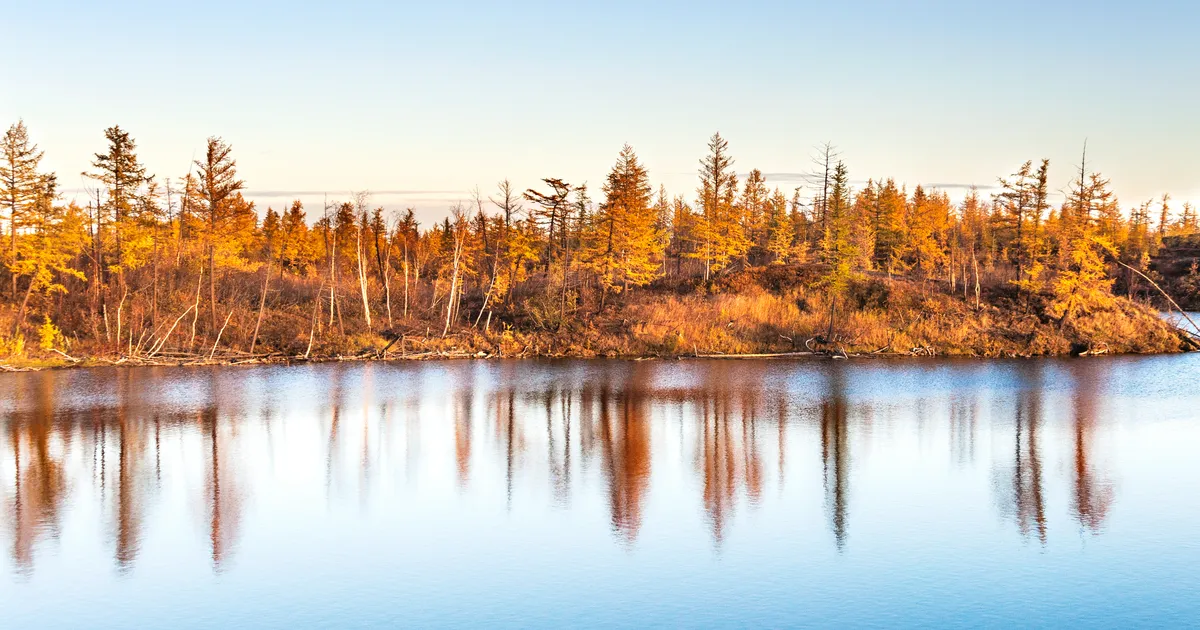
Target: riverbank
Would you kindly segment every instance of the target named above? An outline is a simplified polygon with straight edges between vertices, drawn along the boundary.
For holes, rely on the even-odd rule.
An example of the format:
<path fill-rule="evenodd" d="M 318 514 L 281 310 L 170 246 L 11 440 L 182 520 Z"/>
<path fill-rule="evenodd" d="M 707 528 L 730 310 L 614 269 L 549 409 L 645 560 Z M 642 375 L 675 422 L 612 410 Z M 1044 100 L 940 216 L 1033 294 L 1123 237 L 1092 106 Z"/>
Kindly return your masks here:
<path fill-rule="evenodd" d="M 696 357 L 850 357 L 945 356 L 982 358 L 1176 353 L 1200 348 L 1195 339 L 1147 305 L 1116 297 L 1110 305 L 1065 320 L 1049 317 L 1043 298 L 993 291 L 976 297 L 948 292 L 935 284 L 878 278 L 857 281 L 836 304 L 830 303 L 827 293 L 804 283 L 777 284 L 763 274 L 737 278 L 734 285 L 683 293 L 661 291 L 640 294 L 596 316 L 569 322 L 555 330 L 523 320 L 480 326 L 465 326 L 441 336 L 423 322 L 411 321 L 385 331 L 351 336 L 327 335 L 306 345 L 303 339 L 259 345 L 267 351 L 253 354 L 217 344 L 208 348 L 147 351 L 136 347 L 114 352 L 84 345 L 79 351 L 41 350 L 0 361 L 0 370 L 10 371 L 90 366 L 283 364 L 330 361 L 519 358 L 616 358 L 661 359 Z"/>

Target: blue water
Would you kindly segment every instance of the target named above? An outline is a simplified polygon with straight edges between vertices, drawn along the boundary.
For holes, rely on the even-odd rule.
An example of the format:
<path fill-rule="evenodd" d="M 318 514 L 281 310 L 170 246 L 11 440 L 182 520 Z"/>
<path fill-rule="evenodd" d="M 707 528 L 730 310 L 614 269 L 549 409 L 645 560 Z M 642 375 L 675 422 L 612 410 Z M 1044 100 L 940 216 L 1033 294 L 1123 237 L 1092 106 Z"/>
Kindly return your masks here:
<path fill-rule="evenodd" d="M 1200 624 L 1200 355 L 1017 361 L 492 361 L 203 368 L 117 368 L 0 375 L 0 626 L 18 628 L 444 627 L 1003 626 L 1179 627 Z"/>

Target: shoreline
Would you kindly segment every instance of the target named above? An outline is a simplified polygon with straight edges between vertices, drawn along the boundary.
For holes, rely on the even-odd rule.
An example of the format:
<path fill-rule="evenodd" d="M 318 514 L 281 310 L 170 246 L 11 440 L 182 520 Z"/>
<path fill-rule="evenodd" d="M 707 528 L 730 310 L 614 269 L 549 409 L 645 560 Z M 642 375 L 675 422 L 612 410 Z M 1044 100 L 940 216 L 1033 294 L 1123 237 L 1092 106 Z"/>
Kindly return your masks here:
<path fill-rule="evenodd" d="M 604 355 L 564 354 L 534 354 L 504 355 L 499 353 L 442 351 L 383 355 L 359 355 L 301 356 L 275 355 L 188 359 L 166 359 L 87 357 L 73 357 L 54 360 L 32 360 L 16 364 L 0 360 L 0 374 L 111 367 L 224 367 L 247 366 L 292 366 L 327 363 L 383 363 L 437 361 L 526 361 L 549 360 L 625 361 L 748 360 L 815 360 L 838 361 L 855 359 L 938 360 L 955 360 L 972 362 L 1109 357 L 1146 357 L 1191 354 L 1200 351 L 1195 349 L 1170 352 L 1109 352 L 1105 350 L 1050 354 L 1027 354 L 1015 353 L 999 355 L 958 354 L 921 352 L 891 352 L 851 353 L 814 351 L 745 353 L 614 354 Z"/>

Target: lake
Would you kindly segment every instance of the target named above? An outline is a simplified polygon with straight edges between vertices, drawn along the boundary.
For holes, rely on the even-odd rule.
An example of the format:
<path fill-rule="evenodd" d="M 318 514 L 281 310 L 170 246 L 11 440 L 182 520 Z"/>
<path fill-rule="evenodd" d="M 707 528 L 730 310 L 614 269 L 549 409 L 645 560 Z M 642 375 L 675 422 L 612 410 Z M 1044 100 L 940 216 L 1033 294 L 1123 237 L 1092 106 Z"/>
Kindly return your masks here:
<path fill-rule="evenodd" d="M 1184 626 L 1200 621 L 1200 355 L 1059 360 L 886 360 L 480 361 L 317 364 L 298 366 L 86 369 L 0 375 L 0 626 L 16 628 L 110 628 L 602 626 Z"/>

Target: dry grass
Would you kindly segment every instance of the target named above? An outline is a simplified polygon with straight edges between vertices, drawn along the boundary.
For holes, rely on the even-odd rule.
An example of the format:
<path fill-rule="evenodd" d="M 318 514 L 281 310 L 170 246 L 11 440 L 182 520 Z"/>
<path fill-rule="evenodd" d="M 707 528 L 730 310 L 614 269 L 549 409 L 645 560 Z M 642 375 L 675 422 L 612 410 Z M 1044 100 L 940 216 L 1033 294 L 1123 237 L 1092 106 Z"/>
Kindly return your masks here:
<path fill-rule="evenodd" d="M 949 295 L 933 287 L 900 280 L 869 279 L 857 282 L 840 302 L 832 342 L 851 353 L 888 353 L 982 356 L 1032 356 L 1090 352 L 1137 353 L 1181 351 L 1181 336 L 1147 307 L 1119 298 L 1114 308 L 1090 313 L 1066 324 L 1045 317 L 1038 297 L 1026 303 L 999 297 L 978 307 L 960 297 Z M 805 340 L 828 335 L 830 301 L 826 291 L 797 285 L 776 293 L 759 286 L 742 286 L 740 293 L 690 296 L 648 295 L 627 306 L 625 316 L 636 323 L 628 330 L 634 346 L 648 354 L 727 354 L 785 352 L 805 349 Z"/>
<path fill-rule="evenodd" d="M 699 354 L 743 354 L 805 351 L 809 339 L 815 348 L 844 350 L 852 354 L 927 354 L 995 357 L 1053 355 L 1086 352 L 1137 353 L 1176 352 L 1184 348 L 1183 337 L 1150 308 L 1119 297 L 1112 308 L 1092 312 L 1065 323 L 1046 317 L 1044 297 L 1021 298 L 1001 287 L 985 293 L 981 307 L 933 282 L 921 283 L 901 279 L 867 278 L 854 282 L 839 301 L 833 334 L 829 340 L 830 295 L 817 281 L 815 269 L 774 267 L 727 275 L 714 285 L 682 291 L 676 286 L 634 292 L 598 315 L 579 310 L 565 323 L 496 316 L 489 326 L 460 325 L 442 337 L 440 322 L 415 309 L 407 320 L 396 316 L 390 329 L 377 312 L 374 332 L 363 332 L 352 300 L 343 301 L 345 326 L 329 325 L 327 302 L 318 316 L 324 324 L 314 338 L 311 359 L 374 356 L 398 334 L 405 340 L 390 347 L 388 357 L 467 356 L 529 357 L 534 356 L 673 356 Z M 319 287 L 282 282 L 260 330 L 256 353 L 295 358 L 306 354 L 313 317 L 313 297 Z M 64 364 L 62 357 L 40 348 L 37 340 L 0 335 L 0 365 L 49 366 Z M 257 310 L 236 309 L 220 347 L 234 354 L 248 350 Z M 212 341 L 201 333 L 194 348 L 187 347 L 190 318 L 170 339 L 166 347 L 182 355 L 209 352 Z M 126 348 L 74 339 L 71 353 L 79 357 L 119 357 Z M 185 294 L 163 301 L 163 313 L 180 314 L 190 303 Z M 12 313 L 0 309 L 0 330 L 11 330 Z"/>

